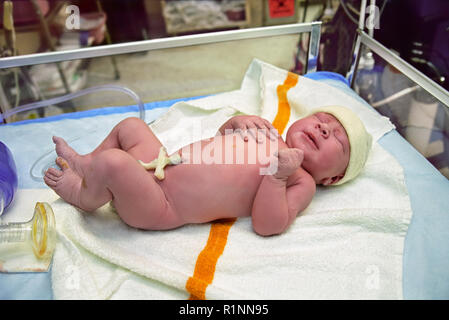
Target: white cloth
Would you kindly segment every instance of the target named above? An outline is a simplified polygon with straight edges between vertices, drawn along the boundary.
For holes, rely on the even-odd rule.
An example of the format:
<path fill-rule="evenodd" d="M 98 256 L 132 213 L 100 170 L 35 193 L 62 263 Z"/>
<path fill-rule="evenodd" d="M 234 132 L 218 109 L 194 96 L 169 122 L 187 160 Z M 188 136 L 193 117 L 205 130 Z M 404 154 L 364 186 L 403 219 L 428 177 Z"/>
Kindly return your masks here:
<path fill-rule="evenodd" d="M 207 288 L 206 299 L 402 299 L 402 259 L 404 238 L 412 214 L 401 165 L 375 141 L 393 127 L 388 121 L 357 100 L 325 84 L 300 77 L 297 85 L 288 91 L 288 98 L 293 110 L 289 125 L 306 109 L 331 104 L 344 104 L 359 114 L 374 139 L 374 145 L 365 169 L 358 178 L 342 186 L 331 188 L 319 188 L 311 204 L 295 221 L 285 233 L 272 237 L 260 237 L 253 232 L 250 218 L 239 218 L 230 229 L 227 244 L 217 264 L 213 281 Z M 53 294 L 56 299 L 154 299 L 184 299 L 188 297 L 185 287 L 188 278 L 192 276 L 197 258 L 209 238 L 210 224 L 188 225 L 171 231 L 140 231 L 127 227 L 107 205 L 92 214 L 84 214 L 60 199 L 52 203 L 58 227 L 59 239 L 52 269 Z M 240 90 L 177 104 L 151 126 L 166 147 L 169 153 L 198 138 L 192 131 L 201 119 L 203 125 L 198 136 L 205 137 L 215 135 L 217 128 L 230 117 L 238 112 L 263 115 L 269 120 L 273 120 L 277 106 L 276 86 L 283 83 L 287 72 L 255 60 L 248 70 Z"/>
<path fill-rule="evenodd" d="M 278 110 L 277 86 L 283 83 L 288 72 L 254 58 L 248 69 L 242 82 L 240 90 L 223 93 L 191 101 L 177 103 L 165 114 L 157 120 L 150 126 L 167 149 L 168 153 L 173 152 L 185 145 L 194 141 L 199 138 L 206 138 L 215 135 L 218 127 L 232 116 L 241 113 L 245 114 L 258 115 L 268 120 L 273 121 Z M 368 132 L 373 136 L 373 142 L 395 127 L 387 117 L 382 116 L 359 100 L 330 85 L 303 77 L 299 77 L 298 83 L 286 93 L 292 114 L 283 135 L 284 139 L 289 126 L 295 121 L 313 110 L 324 106 L 341 105 L 348 107 L 356 113 L 364 123 Z"/>

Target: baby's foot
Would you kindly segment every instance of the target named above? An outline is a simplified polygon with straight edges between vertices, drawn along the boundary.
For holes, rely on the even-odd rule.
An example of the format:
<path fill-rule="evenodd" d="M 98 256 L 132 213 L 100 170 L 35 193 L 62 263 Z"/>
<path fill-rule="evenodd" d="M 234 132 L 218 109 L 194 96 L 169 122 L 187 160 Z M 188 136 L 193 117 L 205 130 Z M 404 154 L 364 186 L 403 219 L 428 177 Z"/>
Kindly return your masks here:
<path fill-rule="evenodd" d="M 58 156 L 66 160 L 70 168 L 78 175 L 82 178 L 84 175 L 84 169 L 87 164 L 88 160 L 86 156 L 82 156 L 77 153 L 74 149 L 70 147 L 64 139 L 59 137 L 53 136 L 53 141 L 55 144 L 55 149 Z"/>
<path fill-rule="evenodd" d="M 56 158 L 56 163 L 63 171 L 53 168 L 49 168 L 45 173 L 44 182 L 51 188 L 62 198 L 66 201 L 80 208 L 80 194 L 81 188 L 82 178 L 73 171 L 66 160 L 60 157 Z"/>

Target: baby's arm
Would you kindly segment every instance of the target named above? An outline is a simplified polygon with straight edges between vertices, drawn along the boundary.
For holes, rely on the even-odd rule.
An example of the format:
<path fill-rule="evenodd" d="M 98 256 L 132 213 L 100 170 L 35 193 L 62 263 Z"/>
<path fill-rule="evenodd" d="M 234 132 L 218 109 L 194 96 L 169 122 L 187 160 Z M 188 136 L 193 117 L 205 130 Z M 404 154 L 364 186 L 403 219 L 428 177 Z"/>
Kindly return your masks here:
<path fill-rule="evenodd" d="M 297 149 L 281 149 L 278 155 L 278 171 L 273 175 L 266 175 L 261 182 L 254 201 L 252 211 L 252 221 L 255 232 L 264 236 L 272 235 L 281 233 L 288 228 L 295 218 L 298 213 L 302 211 L 308 206 L 312 199 L 316 189 L 315 182 L 312 177 L 302 170 L 298 171 L 303 159 L 303 154 L 301 150 Z M 287 186 L 289 175 L 295 179 Z"/>

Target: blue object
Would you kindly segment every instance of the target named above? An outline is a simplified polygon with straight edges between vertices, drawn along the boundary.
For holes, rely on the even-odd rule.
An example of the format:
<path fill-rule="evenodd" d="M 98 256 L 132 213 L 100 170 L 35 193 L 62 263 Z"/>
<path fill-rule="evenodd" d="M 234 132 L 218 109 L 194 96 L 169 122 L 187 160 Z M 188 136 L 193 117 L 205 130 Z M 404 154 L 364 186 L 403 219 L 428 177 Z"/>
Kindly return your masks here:
<path fill-rule="evenodd" d="M 332 80 L 339 81 L 345 84 L 349 87 L 350 85 L 349 81 L 345 77 L 340 74 L 332 72 L 324 71 L 316 71 L 318 72 L 308 73 L 310 74 L 305 74 L 304 77 L 314 80 L 318 81 L 325 80 Z"/>
<path fill-rule="evenodd" d="M 76 119 L 89 118 L 99 116 L 122 113 L 128 113 L 134 110 L 139 108 L 138 105 L 126 105 L 128 106 L 123 106 L 105 107 L 96 109 L 92 109 L 83 111 L 79 111 L 71 113 L 65 113 L 44 118 L 30 119 L 14 122 L 6 124 L 8 126 L 15 126 L 33 123 L 33 124 L 37 123 L 50 122 L 68 119 Z M 167 108 L 176 103 L 182 101 L 187 101 L 202 98 L 209 95 L 201 95 L 203 96 L 198 96 L 161 101 L 151 102 L 144 104 L 144 109 L 149 110 L 157 108 Z"/>
<path fill-rule="evenodd" d="M 12 201 L 17 188 L 18 183 L 17 172 L 14 160 L 12 155 L 10 151 L 6 145 L 0 141 L 0 198 L 3 198 L 4 204 L 3 211 L 0 206 L 0 214 L 9 207 L 9 205 Z"/>

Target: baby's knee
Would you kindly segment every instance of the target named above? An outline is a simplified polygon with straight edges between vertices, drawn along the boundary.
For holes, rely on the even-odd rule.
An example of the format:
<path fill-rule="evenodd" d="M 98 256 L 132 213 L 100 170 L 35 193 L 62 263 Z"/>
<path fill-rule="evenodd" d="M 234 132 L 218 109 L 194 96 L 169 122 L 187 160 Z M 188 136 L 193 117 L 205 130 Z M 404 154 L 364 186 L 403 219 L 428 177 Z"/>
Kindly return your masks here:
<path fill-rule="evenodd" d="M 119 123 L 120 126 L 125 127 L 129 129 L 138 129 L 142 127 L 147 127 L 147 125 L 144 121 L 139 118 L 135 117 L 130 117 L 123 120 Z"/>
<path fill-rule="evenodd" d="M 119 149 L 109 149 L 102 152 L 98 155 L 92 160 L 92 170 L 100 175 L 104 177 L 112 177 L 120 174 L 129 163 L 128 156 L 125 152 Z"/>

